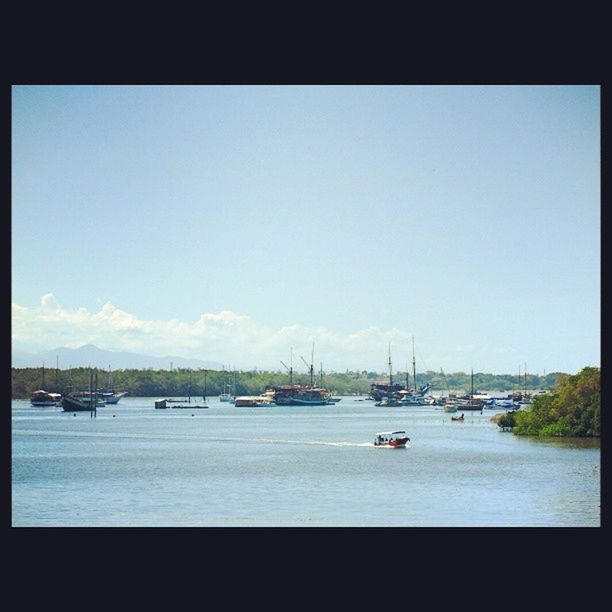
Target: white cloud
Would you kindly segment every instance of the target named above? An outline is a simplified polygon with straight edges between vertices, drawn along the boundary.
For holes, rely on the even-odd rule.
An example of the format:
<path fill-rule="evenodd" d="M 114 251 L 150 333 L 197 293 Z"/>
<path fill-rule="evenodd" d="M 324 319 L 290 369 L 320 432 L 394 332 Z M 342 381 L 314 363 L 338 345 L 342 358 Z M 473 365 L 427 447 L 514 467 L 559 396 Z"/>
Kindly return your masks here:
<path fill-rule="evenodd" d="M 133 352 L 159 357 L 171 355 L 214 361 L 242 369 L 254 368 L 284 370 L 280 360 L 287 364 L 293 356 L 293 366 L 299 371 L 306 368 L 301 358 L 310 363 L 313 341 L 315 345 L 314 361 L 317 370 L 322 361 L 324 370 L 364 369 L 385 372 L 388 366 L 388 343 L 391 343 L 394 371 L 403 370 L 412 359 L 412 333 L 397 328 L 385 329 L 373 326 L 343 334 L 325 327 L 307 327 L 297 323 L 275 329 L 258 324 L 248 316 L 227 310 L 217 313 L 203 313 L 193 322 L 176 320 L 143 320 L 109 302 L 104 303 L 96 313 L 83 308 L 63 308 L 50 292 L 42 296 L 39 307 L 30 308 L 12 303 L 12 339 L 14 344 L 32 351 L 48 350 L 60 347 L 77 348 L 85 344 L 93 344 L 102 349 Z M 445 368 L 449 372 L 465 363 L 465 357 L 478 353 L 488 352 L 492 355 L 499 352 L 501 347 L 480 347 L 473 345 L 462 345 L 440 355 L 440 348 L 426 347 L 418 358 L 421 370 Z M 449 356 L 456 363 L 448 363 Z"/>
<path fill-rule="evenodd" d="M 272 329 L 259 325 L 248 316 L 227 310 L 217 313 L 204 313 L 193 323 L 173 319 L 165 320 L 142 320 L 109 302 L 104 303 L 96 313 L 83 308 L 63 308 L 50 292 L 41 297 L 40 307 L 29 308 L 12 303 L 12 341 L 36 351 L 61 347 L 77 348 L 85 344 L 94 344 L 101 349 L 136 352 L 155 356 L 176 355 L 211 360 L 245 368 L 253 367 L 282 369 L 281 360 L 288 364 L 292 350 L 294 367 L 303 367 L 300 356 L 309 362 L 315 341 L 315 362 L 325 361 L 327 368 L 362 368 L 365 361 L 369 361 L 373 351 L 380 347 L 380 368 L 384 369 L 387 341 L 409 338 L 407 334 L 394 329 L 385 331 L 375 327 L 343 335 L 323 327 L 309 328 L 298 324 Z"/>

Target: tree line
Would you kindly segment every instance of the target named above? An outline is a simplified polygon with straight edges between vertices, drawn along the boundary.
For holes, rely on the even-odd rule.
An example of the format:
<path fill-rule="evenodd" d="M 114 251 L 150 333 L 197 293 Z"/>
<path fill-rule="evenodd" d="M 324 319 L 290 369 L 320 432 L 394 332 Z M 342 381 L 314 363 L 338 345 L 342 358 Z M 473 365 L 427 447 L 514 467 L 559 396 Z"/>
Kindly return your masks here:
<path fill-rule="evenodd" d="M 107 389 L 110 383 L 117 391 L 125 391 L 132 396 L 148 397 L 212 396 L 227 392 L 237 395 L 257 395 L 272 387 L 289 383 L 290 379 L 286 372 L 275 371 L 237 371 L 179 368 L 171 370 L 136 369 L 122 369 L 109 372 L 102 369 L 95 370 L 98 377 L 98 388 Z M 70 390 L 88 390 L 91 368 L 80 367 L 67 370 L 43 368 L 12 368 L 12 399 L 28 399 L 33 391 L 43 388 L 47 391 L 65 394 Z M 568 375 L 557 372 L 541 376 L 533 374 L 521 375 L 474 373 L 474 389 L 482 392 L 551 389 L 559 379 Z M 313 376 L 313 384 L 328 388 L 336 395 L 368 394 L 372 382 L 388 381 L 388 375 L 375 372 L 348 370 L 344 372 L 333 372 Z M 416 374 L 416 387 L 429 383 L 433 392 L 463 392 L 471 390 L 471 373 L 458 372 L 450 373 L 428 371 Z M 415 388 L 412 374 L 400 371 L 393 375 L 393 381 Z M 293 372 L 292 378 L 293 384 L 311 384 L 310 374 Z"/>
<path fill-rule="evenodd" d="M 532 403 L 526 409 L 506 413 L 498 421 L 499 427 L 511 429 L 516 435 L 532 435 L 544 437 L 600 437 L 601 427 L 600 368 L 592 367 L 585 367 L 578 374 L 559 378 L 555 386 L 549 394 L 534 397 Z"/>

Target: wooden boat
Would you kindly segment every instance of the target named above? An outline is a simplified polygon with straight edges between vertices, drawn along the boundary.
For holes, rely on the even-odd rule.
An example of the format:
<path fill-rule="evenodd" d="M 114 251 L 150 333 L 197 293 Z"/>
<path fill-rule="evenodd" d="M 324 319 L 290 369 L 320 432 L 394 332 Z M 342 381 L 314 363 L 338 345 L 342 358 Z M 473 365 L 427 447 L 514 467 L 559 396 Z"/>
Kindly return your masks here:
<path fill-rule="evenodd" d="M 272 400 L 269 394 L 263 394 L 256 396 L 239 396 L 235 398 L 234 406 L 238 407 L 263 407 L 274 406 L 276 405 Z"/>
<path fill-rule="evenodd" d="M 176 409 L 206 409 L 209 407 L 205 405 L 199 405 L 193 404 L 189 402 L 176 404 L 177 405 L 168 406 L 169 400 L 165 398 L 160 398 L 162 399 L 155 400 L 155 409 L 165 409 L 169 408 Z"/>
<path fill-rule="evenodd" d="M 67 412 L 87 411 L 89 412 L 97 410 L 100 405 L 95 400 L 95 396 L 93 395 L 86 397 L 70 393 L 62 398 L 61 403 L 63 410 Z"/>
<path fill-rule="evenodd" d="M 380 432 L 375 434 L 374 441 L 374 446 L 383 446 L 395 448 L 400 448 L 405 447 L 410 438 L 407 436 L 405 431 L 399 430 L 401 431 L 385 432 Z"/>
<path fill-rule="evenodd" d="M 91 404 L 95 399 L 96 407 L 102 407 L 106 405 L 106 400 L 103 396 L 102 392 L 80 391 L 75 391 L 70 394 L 72 399 L 77 399 L 85 402 Z"/>
<path fill-rule="evenodd" d="M 419 406 L 432 405 L 436 402 L 425 396 L 431 387 L 429 383 L 424 384 L 418 390 L 417 387 L 415 350 L 414 345 L 414 336 L 412 337 L 413 353 L 413 379 L 414 389 L 409 389 L 408 377 L 408 373 L 406 373 L 407 380 L 406 389 L 400 392 L 402 395 L 401 404 L 405 406 Z"/>
<path fill-rule="evenodd" d="M 58 406 L 61 400 L 61 394 L 57 393 L 49 392 L 44 389 L 45 385 L 45 370 L 44 363 L 43 361 L 42 372 L 42 383 L 40 389 L 31 393 L 31 406 Z"/>
<path fill-rule="evenodd" d="M 380 407 L 386 407 L 399 406 L 403 405 L 399 400 L 392 396 L 383 396 L 381 400 L 374 403 L 374 405 Z"/>
<path fill-rule="evenodd" d="M 471 390 L 469 394 L 465 396 L 457 398 L 458 402 L 458 407 L 462 410 L 478 411 L 482 411 L 485 404 L 485 400 L 483 396 L 475 393 L 474 388 L 474 375 L 472 369 L 471 376 Z"/>
<path fill-rule="evenodd" d="M 34 391 L 31 395 L 31 406 L 57 406 L 61 401 L 62 396 L 58 393 L 54 393 L 46 391 L 43 389 Z"/>

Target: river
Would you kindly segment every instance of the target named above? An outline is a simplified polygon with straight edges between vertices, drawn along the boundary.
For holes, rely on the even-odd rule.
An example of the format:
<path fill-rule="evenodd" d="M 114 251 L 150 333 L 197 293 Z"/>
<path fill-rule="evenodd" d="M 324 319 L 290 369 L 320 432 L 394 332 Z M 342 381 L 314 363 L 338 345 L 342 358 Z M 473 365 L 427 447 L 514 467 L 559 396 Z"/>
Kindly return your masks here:
<path fill-rule="evenodd" d="M 99 408 L 95 419 L 88 413 L 68 413 L 59 408 L 34 408 L 25 400 L 12 400 L 12 526 L 129 527 L 145 526 L 258 527 L 599 527 L 601 486 L 600 440 L 541 440 L 503 432 L 489 420 L 498 411 L 466 412 L 464 422 L 451 422 L 451 415 L 436 407 L 379 407 L 360 397 L 343 397 L 338 404 L 325 406 L 240 408 L 208 397 L 205 409 L 154 409 L 155 398 L 127 397 L 115 406 Z M 395 449 L 373 446 L 375 432 L 404 429 L 410 438 L 410 447 Z"/>

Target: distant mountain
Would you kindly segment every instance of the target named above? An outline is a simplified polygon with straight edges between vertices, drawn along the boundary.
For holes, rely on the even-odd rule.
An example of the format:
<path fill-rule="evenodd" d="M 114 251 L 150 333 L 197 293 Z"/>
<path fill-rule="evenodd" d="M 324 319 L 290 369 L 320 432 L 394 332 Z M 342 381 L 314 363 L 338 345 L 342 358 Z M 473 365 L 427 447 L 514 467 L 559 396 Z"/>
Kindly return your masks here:
<path fill-rule="evenodd" d="M 89 344 L 76 349 L 62 347 L 55 349 L 33 353 L 13 347 L 12 354 L 12 367 L 18 368 L 35 367 L 41 367 L 44 361 L 46 368 L 55 368 L 58 361 L 60 369 L 66 369 L 70 367 L 94 367 L 107 370 L 109 367 L 114 370 L 123 369 L 164 369 L 177 368 L 212 369 L 221 370 L 223 366 L 217 362 L 173 356 L 156 357 L 134 353 L 104 350 Z"/>

